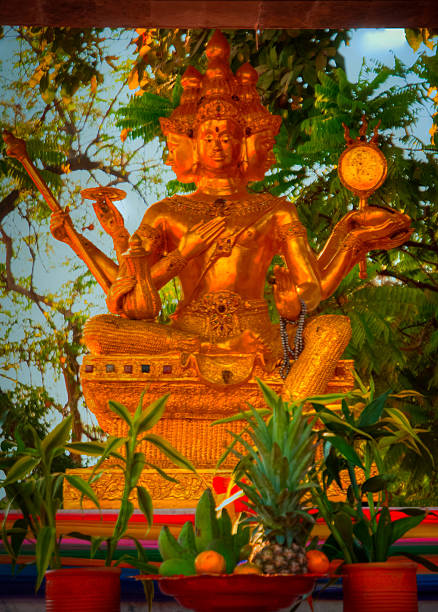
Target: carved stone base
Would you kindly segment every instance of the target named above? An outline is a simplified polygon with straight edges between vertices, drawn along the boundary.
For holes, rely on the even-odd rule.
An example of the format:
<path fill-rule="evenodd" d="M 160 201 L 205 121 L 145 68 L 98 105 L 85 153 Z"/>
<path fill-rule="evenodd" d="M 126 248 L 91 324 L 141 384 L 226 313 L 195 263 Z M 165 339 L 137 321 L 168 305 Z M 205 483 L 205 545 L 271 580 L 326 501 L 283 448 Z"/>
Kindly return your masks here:
<path fill-rule="evenodd" d="M 144 486 L 150 493 L 153 499 L 154 509 L 173 508 L 194 509 L 203 491 L 208 487 L 212 488 L 213 477 L 217 475 L 231 477 L 231 470 L 198 470 L 197 475 L 187 470 L 168 468 L 166 473 L 176 479 L 177 483 L 170 482 L 161 477 L 155 470 L 144 470 L 137 484 Z M 93 486 L 103 509 L 119 509 L 123 485 L 120 470 L 106 471 Z M 81 495 L 78 490 L 73 488 L 65 480 L 64 489 L 64 509 L 77 509 L 81 507 Z M 68 473 L 87 479 L 91 473 L 91 468 L 68 470 Z M 96 509 L 95 505 L 89 500 L 84 497 L 82 505 L 83 509 Z M 138 503 L 134 494 L 131 500 L 137 509 Z"/>
<path fill-rule="evenodd" d="M 185 366 L 180 354 L 168 355 L 136 355 L 86 356 L 81 367 L 81 380 L 87 406 L 95 415 L 102 429 L 110 435 L 123 436 L 127 433 L 125 425 L 108 407 L 108 400 L 116 400 L 125 405 L 132 414 L 137 407 L 141 393 L 146 389 L 144 405 L 170 392 L 164 415 L 152 431 L 162 436 L 191 461 L 198 471 L 200 478 L 189 472 L 174 469 L 173 465 L 157 448 L 145 442 L 140 448 L 150 462 L 177 476 L 179 484 L 170 483 L 153 471 L 148 470 L 143 473 L 141 481 L 151 492 L 155 508 L 180 508 L 195 507 L 202 491 L 211 484 L 218 461 L 232 440 L 228 431 L 239 433 L 242 429 L 242 421 L 212 426 L 212 422 L 235 414 L 246 409 L 248 402 L 258 409 L 265 407 L 264 398 L 254 378 L 258 377 L 280 394 L 284 383 L 277 372 L 268 374 L 255 362 L 250 370 L 251 376 L 244 382 L 233 384 L 233 380 L 240 380 L 248 374 L 247 363 L 225 356 L 219 360 L 224 372 L 231 372 L 232 376 L 224 378 L 221 384 L 207 384 L 199 380 L 200 373 L 189 360 Z M 102 508 L 118 508 L 121 489 L 120 474 L 116 471 L 101 477 L 96 486 Z M 355 386 L 352 373 L 353 360 L 340 360 L 333 376 L 325 393 L 347 392 Z M 80 496 L 65 484 L 64 498 L 66 509 L 80 508 Z M 230 475 L 235 459 L 230 455 L 223 465 L 223 475 Z M 75 470 L 71 472 L 86 476 L 87 471 Z"/>

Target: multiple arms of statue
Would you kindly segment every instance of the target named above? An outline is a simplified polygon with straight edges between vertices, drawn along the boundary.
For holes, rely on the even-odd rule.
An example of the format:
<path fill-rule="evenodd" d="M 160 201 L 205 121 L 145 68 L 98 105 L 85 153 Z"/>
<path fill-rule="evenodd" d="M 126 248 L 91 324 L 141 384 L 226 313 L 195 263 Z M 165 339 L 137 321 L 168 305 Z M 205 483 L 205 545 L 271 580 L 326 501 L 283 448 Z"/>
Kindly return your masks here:
<path fill-rule="evenodd" d="M 276 217 L 278 240 L 281 252 L 287 264 L 287 268 L 276 266 L 274 270 L 276 281 L 274 285 L 274 297 L 279 314 L 288 320 L 296 320 L 300 314 L 301 308 L 300 298 L 305 302 L 309 311 L 316 309 L 321 300 L 321 287 L 319 271 L 315 256 L 308 243 L 306 229 L 299 220 L 295 207 L 288 204 L 286 208 L 277 212 Z"/>
<path fill-rule="evenodd" d="M 305 301 L 310 311 L 318 305 L 320 300 L 326 299 L 335 292 L 341 281 L 350 271 L 369 251 L 377 249 L 391 249 L 401 245 L 407 240 L 413 231 L 410 227 L 411 220 L 406 214 L 387 208 L 368 207 L 362 210 L 353 211 L 344 216 L 336 226 L 323 249 L 316 259 L 309 254 L 309 247 L 305 234 L 305 230 L 296 217 L 289 223 L 281 226 L 280 231 L 283 246 L 282 251 L 287 263 L 287 268 L 277 266 L 274 271 L 276 281 L 274 287 L 274 296 L 279 314 L 289 320 L 296 320 L 300 311 L 299 296 Z M 315 272 L 315 261 L 318 268 Z"/>
<path fill-rule="evenodd" d="M 334 229 L 326 244 L 318 257 L 318 264 L 320 269 L 323 300 L 331 296 L 337 288 L 342 280 L 356 264 L 358 264 L 367 253 L 373 250 L 388 250 L 401 245 L 409 238 L 413 230 L 410 226 L 411 220 L 409 216 L 392 209 L 369 206 L 364 209 L 353 211 L 344 216 Z"/>
<path fill-rule="evenodd" d="M 154 248 L 153 244 L 154 232 L 156 237 L 159 230 L 142 223 L 138 233 L 143 234 L 143 243 L 148 242 L 148 236 L 151 243 L 148 252 L 150 259 L 144 262 L 141 269 L 144 279 L 150 272 L 151 292 L 160 288 L 182 271 L 190 260 L 203 252 L 219 237 L 225 226 L 223 218 L 216 218 L 205 223 L 201 222 L 194 226 L 182 236 L 177 248 L 162 258 L 162 245 L 156 245 L 160 248 Z M 137 316 L 133 317 L 131 312 L 127 313 L 126 302 L 123 297 L 134 291 L 140 279 L 133 277 L 128 267 L 122 264 L 120 267 L 119 274 L 110 289 L 107 300 L 107 306 L 111 312 L 128 316 L 132 318 L 149 318 L 138 312 Z M 125 260 L 129 253 L 122 256 Z"/>

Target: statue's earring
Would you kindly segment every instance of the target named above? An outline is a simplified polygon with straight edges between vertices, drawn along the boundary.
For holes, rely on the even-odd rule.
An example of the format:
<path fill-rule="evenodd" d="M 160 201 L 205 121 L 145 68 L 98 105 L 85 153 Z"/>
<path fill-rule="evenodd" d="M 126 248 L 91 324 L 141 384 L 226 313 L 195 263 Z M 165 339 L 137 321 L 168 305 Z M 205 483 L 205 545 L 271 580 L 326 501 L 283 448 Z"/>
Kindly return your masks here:
<path fill-rule="evenodd" d="M 197 143 L 195 139 L 193 139 L 192 150 L 193 148 L 193 158 L 192 171 L 194 175 L 197 175 L 200 169 L 199 156 L 198 157 Z"/>
<path fill-rule="evenodd" d="M 241 152 L 241 157 L 240 164 L 239 164 L 242 175 L 244 175 L 247 173 L 249 164 L 248 158 L 247 139 L 248 138 L 244 138 L 243 140 Z"/>

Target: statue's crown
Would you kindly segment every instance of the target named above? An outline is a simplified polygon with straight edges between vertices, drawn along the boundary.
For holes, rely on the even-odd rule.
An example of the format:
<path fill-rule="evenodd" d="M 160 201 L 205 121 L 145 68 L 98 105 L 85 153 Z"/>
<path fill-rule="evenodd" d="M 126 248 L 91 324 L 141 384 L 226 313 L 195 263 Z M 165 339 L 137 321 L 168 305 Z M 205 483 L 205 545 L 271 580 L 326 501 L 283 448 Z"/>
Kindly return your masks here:
<path fill-rule="evenodd" d="M 281 122 L 281 116 L 272 115 L 262 104 L 256 86 L 258 75 L 255 69 L 248 63 L 240 67 L 234 76 L 229 64 L 230 47 L 228 42 L 220 30 L 216 30 L 206 46 L 207 66 L 206 72 L 202 76 L 194 67 L 189 67 L 185 72 L 182 78 L 183 93 L 181 97 L 180 105 L 173 111 L 170 117 L 160 119 L 162 129 L 165 134 L 171 133 L 184 134 L 191 136 L 198 126 L 205 121 L 211 119 L 231 119 L 241 126 L 246 135 L 263 130 L 270 130 L 274 135 L 278 133 Z"/>

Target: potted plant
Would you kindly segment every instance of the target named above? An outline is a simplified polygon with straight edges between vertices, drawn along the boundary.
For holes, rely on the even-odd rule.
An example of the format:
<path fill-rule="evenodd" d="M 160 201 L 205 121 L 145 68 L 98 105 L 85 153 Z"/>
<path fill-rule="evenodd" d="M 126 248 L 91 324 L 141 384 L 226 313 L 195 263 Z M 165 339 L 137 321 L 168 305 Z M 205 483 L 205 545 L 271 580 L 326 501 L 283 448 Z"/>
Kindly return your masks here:
<path fill-rule="evenodd" d="M 136 411 L 132 416 L 126 407 L 115 401 L 109 401 L 109 408 L 127 423 L 127 435 L 122 438 L 110 437 L 105 443 L 93 442 L 82 442 L 68 443 L 71 430 L 71 416 L 64 420 L 42 441 L 34 434 L 34 447 L 22 449 L 19 457 L 7 470 L 4 484 L 7 488 L 11 503 L 18 502 L 22 511 L 25 524 L 14 526 L 10 538 L 6 537 L 9 553 L 16 558 L 19 550 L 18 536 L 23 540 L 29 527 L 36 540 L 37 590 L 46 574 L 46 601 L 50 603 L 50 610 L 66 611 L 69 605 L 81 606 L 81 610 L 95 610 L 97 591 L 100 597 L 99 610 L 106 611 L 120 610 L 120 570 L 114 560 L 114 554 L 119 540 L 125 535 L 134 507 L 130 497 L 135 494 L 140 509 L 145 517 L 147 526 L 151 526 L 153 518 L 152 501 L 147 489 L 137 484 L 146 462 L 144 454 L 137 451 L 138 445 L 145 440 L 156 446 L 177 465 L 194 471 L 192 464 L 187 460 L 163 438 L 148 431 L 156 424 L 163 414 L 168 395 L 156 400 L 143 410 L 143 393 Z M 120 502 L 120 511 L 111 536 L 105 539 L 72 534 L 77 537 L 84 537 L 91 541 L 91 555 L 95 554 L 101 543 L 106 542 L 105 569 L 61 569 L 60 545 L 61 539 L 56 537 L 56 513 L 62 502 L 62 485 L 64 478 L 99 507 L 99 501 L 91 485 L 107 467 L 105 461 L 109 456 L 116 460 L 124 479 L 124 486 Z M 53 458 L 66 450 L 99 458 L 87 482 L 76 476 L 51 471 Z M 153 572 L 157 569 L 148 563 L 146 555 L 140 544 L 136 540 L 137 558 L 131 556 L 122 558 L 144 571 Z M 105 585 L 101 587 L 96 583 L 100 574 L 104 575 Z M 87 591 L 90 595 L 90 602 L 85 601 Z M 161 469 L 157 468 L 160 474 L 169 478 Z M 73 579 L 76 585 L 68 586 Z M 78 597 L 85 598 L 79 602 Z"/>
<path fill-rule="evenodd" d="M 391 445 L 399 444 L 401 454 L 407 448 L 419 454 L 429 452 L 422 442 L 403 411 L 396 407 L 387 405 L 388 399 L 400 397 L 387 392 L 375 398 L 373 384 L 368 391 L 361 383 L 361 390 L 342 400 L 341 414 L 314 402 L 314 408 L 325 427 L 318 433 L 323 449 L 323 457 L 319 477 L 314 479 L 315 485 L 312 489 L 313 500 L 331 533 L 323 548 L 329 558 L 343 559 L 344 612 L 391 611 L 417 612 L 416 564 L 411 561 L 388 561 L 392 545 L 408 531 L 420 524 L 425 516 L 425 511 L 418 508 L 402 508 L 402 518 L 392 518 L 389 507 L 390 487 L 396 477 L 385 465 L 384 454 Z M 345 493 L 344 501 L 332 501 L 329 488 L 335 482 Z M 434 569 L 438 569 L 426 561 L 422 561 Z"/>

